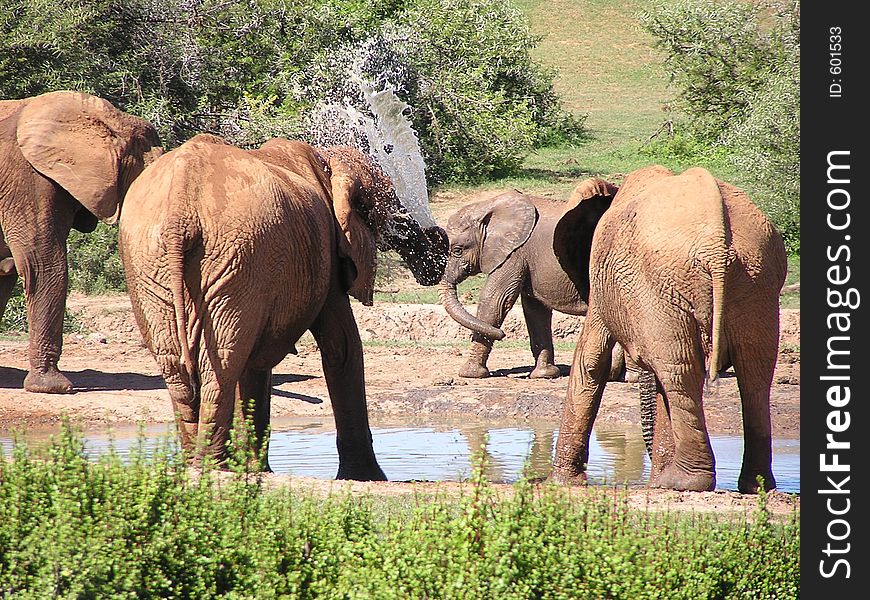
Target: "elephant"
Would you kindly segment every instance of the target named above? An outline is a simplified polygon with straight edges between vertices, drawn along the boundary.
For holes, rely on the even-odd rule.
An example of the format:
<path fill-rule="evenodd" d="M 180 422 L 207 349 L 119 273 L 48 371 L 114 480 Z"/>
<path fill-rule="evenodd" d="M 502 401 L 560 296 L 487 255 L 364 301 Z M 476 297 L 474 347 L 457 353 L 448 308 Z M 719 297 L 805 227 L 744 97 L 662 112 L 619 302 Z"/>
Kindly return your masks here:
<path fill-rule="evenodd" d="M 460 368 L 459 377 L 484 378 L 490 375 L 487 362 L 495 340 L 503 339 L 505 335 L 500 327 L 516 300 L 521 297 L 523 315 L 528 329 L 530 346 L 535 365 L 529 378 L 557 378 L 562 374 L 554 361 L 552 330 L 552 314 L 553 310 L 572 315 L 586 315 L 589 278 L 575 277 L 562 267 L 553 249 L 554 232 L 565 211 L 565 202 L 510 191 L 493 198 L 465 205 L 449 217 L 447 229 L 450 250 L 441 289 L 441 301 L 448 314 L 456 321 L 473 332 L 469 360 Z M 488 276 L 481 290 L 476 317 L 467 312 L 457 298 L 457 285 L 467 278 L 482 272 Z M 600 180 L 600 190 L 594 186 L 577 187 L 567 204 L 572 207 L 590 195 L 615 194 L 616 187 Z M 628 373 L 621 349 L 618 345 L 614 350 L 612 380 L 623 380 Z M 578 254 L 588 258 L 591 236 L 587 240 L 576 240 Z M 601 215 L 591 211 L 585 218 L 596 221 Z M 602 212 L 606 207 L 596 205 Z"/>
<path fill-rule="evenodd" d="M 446 233 L 436 225 L 424 227 L 402 205 L 389 178 L 366 154 L 348 147 L 315 148 L 303 142 L 277 138 L 251 150 L 242 150 L 213 135 L 199 134 L 154 162 L 131 187 L 120 218 L 119 247 L 135 319 L 166 383 L 175 413 L 183 451 L 194 465 L 209 457 L 219 466 L 227 465 L 229 435 L 236 417 L 252 421 L 257 452 L 267 455 L 272 369 L 289 354 L 304 331 L 310 330 L 319 348 L 335 420 L 339 461 L 337 479 L 382 480 L 386 478 L 375 457 L 367 413 L 362 346 L 349 295 L 366 305 L 372 305 L 377 247 L 397 250 L 419 283 L 432 286 L 440 280 L 446 260 Z M 268 460 L 258 465 L 268 471 Z"/>
<path fill-rule="evenodd" d="M 630 173 L 594 229 L 589 265 L 574 262 L 579 271 L 588 268 L 590 297 L 587 316 L 573 358 L 551 479 L 566 484 L 585 482 L 590 433 L 602 399 L 613 345 L 619 342 L 644 371 L 656 399 L 653 468 L 649 484 L 655 487 L 700 491 L 716 489 L 715 462 L 706 425 L 702 399 L 705 387 L 714 384 L 723 366 L 733 365 L 741 398 L 744 436 L 744 457 L 737 488 L 744 493 L 758 492 L 757 476 L 762 476 L 765 490 L 777 487 L 772 470 L 770 392 L 779 344 L 779 296 L 787 271 L 786 250 L 780 233 L 743 191 L 696 167 L 677 175 L 657 164 Z M 565 244 L 561 236 L 588 235 L 581 226 L 556 234 L 555 245 Z"/>
<path fill-rule="evenodd" d="M 71 227 L 83 232 L 92 232 L 99 221 L 115 223 L 123 197 L 131 183 L 162 151 L 156 129 L 146 121 L 123 112 L 102 98 L 71 91 L 59 91 L 23 99 L 0 101 L 0 318 L 3 313 L 18 276 L 23 278 L 29 335 L 29 371 L 23 384 L 27 392 L 72 393 L 72 383 L 57 369 L 62 347 L 62 331 L 68 284 L 68 271 L 66 243 Z"/>

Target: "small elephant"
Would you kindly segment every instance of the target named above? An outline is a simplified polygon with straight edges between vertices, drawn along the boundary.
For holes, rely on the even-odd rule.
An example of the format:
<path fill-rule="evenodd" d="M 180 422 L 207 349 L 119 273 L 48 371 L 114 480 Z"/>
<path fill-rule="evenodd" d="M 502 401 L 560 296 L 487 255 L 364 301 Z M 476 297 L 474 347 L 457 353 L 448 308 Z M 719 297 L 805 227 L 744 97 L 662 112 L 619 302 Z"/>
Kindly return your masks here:
<path fill-rule="evenodd" d="M 446 260 L 446 233 L 436 226 L 423 228 L 399 201 L 391 181 L 370 158 L 353 148 L 316 148 L 301 142 L 275 138 L 257 149 L 241 150 L 214 136 L 201 134 L 156 161 L 131 187 L 120 219 L 119 246 L 135 317 L 148 347 L 156 359 L 171 396 L 183 449 L 194 463 L 207 455 L 224 465 L 230 428 L 237 413 L 253 420 L 258 450 L 266 450 L 270 412 L 271 370 L 289 353 L 306 330 L 311 331 L 318 345 L 335 418 L 340 479 L 381 480 L 386 478 L 374 455 L 366 405 L 362 346 L 348 293 L 367 305 L 372 304 L 377 247 L 396 249 L 422 285 L 433 285 L 440 279 Z"/>
<path fill-rule="evenodd" d="M 500 327 L 515 302 L 520 297 L 535 366 L 529 378 L 555 378 L 561 375 L 559 367 L 555 365 L 552 332 L 552 314 L 553 310 L 572 315 L 586 315 L 589 277 L 575 277 L 561 266 L 553 248 L 553 237 L 559 221 L 566 212 L 566 203 L 510 191 L 493 198 L 462 206 L 448 221 L 449 254 L 441 289 L 442 304 L 452 318 L 473 332 L 470 357 L 459 373 L 460 377 L 479 378 L 490 376 L 487 363 L 494 341 L 505 337 Z M 457 285 L 468 277 L 482 272 L 488 276 L 481 290 L 476 317 L 468 313 L 457 298 Z M 578 188 L 567 203 L 572 207 L 591 195 L 613 195 L 616 187 L 602 181 L 599 187 Z M 619 346 L 614 349 L 612 380 L 622 380 L 626 366 Z M 591 239 L 591 228 L 588 240 L 577 239 L 575 249 L 578 257 L 585 256 L 587 263 Z M 585 217 L 596 223 L 606 207 L 596 205 L 598 213 L 592 211 Z"/>
<path fill-rule="evenodd" d="M 57 368 L 62 348 L 62 326 L 68 288 L 66 243 L 71 227 L 83 232 L 93 232 L 98 219 L 113 224 L 128 187 L 150 161 L 162 152 L 156 130 L 150 123 L 120 111 L 106 100 L 79 92 L 61 91 L 24 99 L 0 101 L 0 318 L 3 313 L 18 275 L 23 277 L 29 334 L 29 371 L 23 387 L 30 392 L 69 393 L 73 391 L 71 383 Z"/>
<path fill-rule="evenodd" d="M 740 492 L 757 492 L 756 476 L 762 476 L 766 490 L 776 487 L 771 465 L 770 389 L 777 358 L 779 335 L 779 296 L 787 271 L 786 254 L 782 236 L 741 190 L 716 179 L 705 169 L 692 168 L 677 176 L 662 166 L 653 166 L 630 173 L 594 230 L 589 268 L 590 303 L 584 327 L 575 351 L 551 478 L 563 483 L 584 482 L 591 430 L 604 392 L 612 347 L 618 342 L 649 375 L 658 400 L 651 484 L 658 487 L 698 491 L 715 489 L 716 480 L 714 459 L 705 422 L 702 398 L 705 385 L 713 382 L 724 365 L 734 366 L 742 403 L 744 430 L 744 457 L 738 484 Z M 580 226 L 564 235 L 587 235 Z M 588 267 L 575 261 L 579 271 Z"/>

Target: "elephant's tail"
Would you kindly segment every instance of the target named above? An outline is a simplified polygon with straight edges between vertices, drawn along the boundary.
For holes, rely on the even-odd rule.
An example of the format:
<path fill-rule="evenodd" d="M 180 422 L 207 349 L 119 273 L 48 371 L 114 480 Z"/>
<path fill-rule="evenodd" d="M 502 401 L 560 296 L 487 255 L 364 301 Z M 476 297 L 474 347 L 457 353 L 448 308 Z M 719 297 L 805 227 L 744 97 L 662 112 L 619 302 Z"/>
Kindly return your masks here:
<path fill-rule="evenodd" d="M 188 317 L 186 309 L 184 275 L 185 263 L 184 259 L 185 249 L 185 242 L 191 235 L 190 227 L 180 218 L 170 219 L 171 224 L 164 232 L 169 269 L 171 293 L 176 322 L 177 335 L 180 344 L 182 364 L 193 384 L 196 371 L 190 345 L 188 333 Z"/>
<path fill-rule="evenodd" d="M 711 350 L 709 368 L 707 375 L 707 382 L 708 386 L 713 384 L 717 381 L 720 366 L 719 361 L 723 331 L 723 320 L 725 288 L 725 268 L 721 269 L 714 269 L 712 273 L 712 319 Z"/>
<path fill-rule="evenodd" d="M 726 273 L 729 261 L 730 236 L 725 225 L 726 219 L 724 203 L 722 205 L 722 231 L 721 238 L 717 240 L 716 246 L 713 250 L 713 258 L 710 264 L 708 265 L 712 284 L 712 316 L 711 347 L 709 365 L 707 376 L 707 387 L 717 382 L 720 366 L 721 350 L 724 335 L 723 326 L 723 317 L 725 309 L 725 286 Z"/>

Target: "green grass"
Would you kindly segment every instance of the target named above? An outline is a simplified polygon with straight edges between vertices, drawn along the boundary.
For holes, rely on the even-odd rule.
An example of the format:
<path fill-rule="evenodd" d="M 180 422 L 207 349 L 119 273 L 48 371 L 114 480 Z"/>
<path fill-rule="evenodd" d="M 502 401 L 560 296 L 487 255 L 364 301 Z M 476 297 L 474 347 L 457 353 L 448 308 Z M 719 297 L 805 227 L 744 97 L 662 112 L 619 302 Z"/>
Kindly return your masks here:
<path fill-rule="evenodd" d="M 82 439 L 66 424 L 61 435 L 40 450 L 19 442 L 0 462 L 0 588 L 5 596 L 20 598 L 69 597 L 96 598 L 508 598 L 796 598 L 800 579 L 800 512 L 784 522 L 772 520 L 762 493 L 753 516 L 722 517 L 630 510 L 624 492 L 612 487 L 577 495 L 551 485 L 535 486 L 522 479 L 507 494 L 486 483 L 484 456 L 474 458 L 474 473 L 458 495 L 409 494 L 401 498 L 344 492 L 322 493 L 293 486 L 270 487 L 257 474 L 246 470 L 247 457 L 237 456 L 233 475 L 221 476 L 208 469 L 195 478 L 169 443 L 151 452 L 140 445 L 125 462 L 113 453 L 94 462 L 85 456 Z"/>
<path fill-rule="evenodd" d="M 374 302 L 380 302 L 420 304 L 440 304 L 438 286 L 416 286 L 408 290 L 388 291 L 376 291 L 374 295 Z M 475 302 L 479 296 L 479 292 L 486 279 L 485 275 L 476 275 L 465 280 L 457 286 L 457 296 L 465 303 Z M 381 286 L 388 289 L 391 283 L 389 279 Z"/>
<path fill-rule="evenodd" d="M 686 147 L 682 140 L 669 140 L 664 125 L 675 116 L 667 108 L 676 94 L 662 65 L 663 54 L 653 47 L 654 38 L 641 27 L 639 14 L 647 4 L 642 0 L 514 0 L 515 5 L 527 15 L 532 32 L 542 38 L 533 53 L 534 59 L 556 71 L 555 88 L 568 112 L 586 116 L 587 137 L 583 142 L 564 146 L 539 148 L 527 157 L 518 173 L 477 186 L 447 185 L 446 189 L 468 192 L 483 189 L 516 188 L 533 193 L 544 193 L 566 198 L 578 180 L 591 176 L 599 176 L 618 183 L 630 171 L 655 163 L 662 164 L 678 173 L 692 166 L 703 166 L 722 179 L 739 184 L 740 175 L 727 160 L 706 148 Z"/>

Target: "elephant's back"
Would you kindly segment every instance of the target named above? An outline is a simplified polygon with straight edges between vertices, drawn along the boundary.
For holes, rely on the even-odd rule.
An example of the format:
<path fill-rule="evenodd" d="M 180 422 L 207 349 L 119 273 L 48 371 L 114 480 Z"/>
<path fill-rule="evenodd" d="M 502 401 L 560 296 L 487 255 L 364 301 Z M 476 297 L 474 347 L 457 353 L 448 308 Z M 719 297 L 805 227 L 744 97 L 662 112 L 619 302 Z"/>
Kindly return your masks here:
<path fill-rule="evenodd" d="M 692 321 L 695 317 L 707 322 L 710 311 L 711 271 L 724 272 L 727 256 L 727 234 L 724 221 L 724 207 L 716 182 L 708 172 L 698 169 L 676 176 L 657 171 L 652 174 L 656 177 L 629 188 L 623 188 L 599 223 L 593 238 L 590 263 L 595 266 L 591 273 L 592 296 L 604 289 L 639 316 L 639 323 L 660 317 L 648 313 L 653 306 Z"/>

